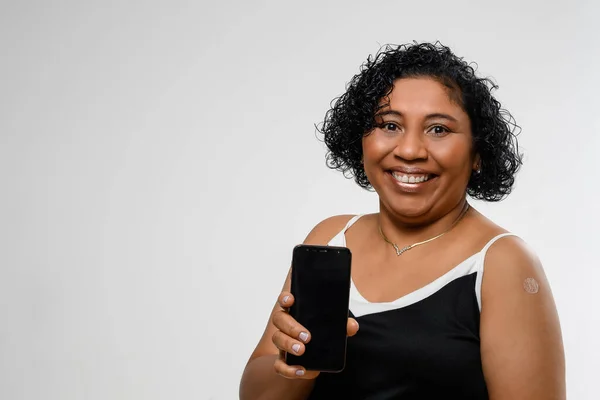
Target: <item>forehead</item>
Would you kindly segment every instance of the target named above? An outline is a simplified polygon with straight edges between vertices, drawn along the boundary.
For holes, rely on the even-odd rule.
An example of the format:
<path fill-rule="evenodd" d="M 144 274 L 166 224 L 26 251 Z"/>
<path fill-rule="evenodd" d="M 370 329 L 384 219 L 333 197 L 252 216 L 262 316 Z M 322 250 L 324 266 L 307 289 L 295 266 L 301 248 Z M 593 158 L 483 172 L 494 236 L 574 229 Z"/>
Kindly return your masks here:
<path fill-rule="evenodd" d="M 383 102 L 389 99 L 389 107 L 395 110 L 408 113 L 412 111 L 417 112 L 445 111 L 446 112 L 464 113 L 462 107 L 457 101 L 457 97 L 456 89 L 452 89 L 446 86 L 437 80 L 429 77 L 417 77 L 413 78 L 402 78 L 395 81 L 391 92 L 388 99 L 383 98 Z"/>

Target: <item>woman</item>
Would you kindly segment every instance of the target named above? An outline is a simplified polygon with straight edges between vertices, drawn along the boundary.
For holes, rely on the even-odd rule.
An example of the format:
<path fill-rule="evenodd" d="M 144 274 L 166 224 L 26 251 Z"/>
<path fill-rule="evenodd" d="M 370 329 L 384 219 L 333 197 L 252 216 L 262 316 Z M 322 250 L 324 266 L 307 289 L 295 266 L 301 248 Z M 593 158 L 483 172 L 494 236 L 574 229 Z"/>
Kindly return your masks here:
<path fill-rule="evenodd" d="M 288 277 L 266 329 L 244 371 L 240 388 L 240 399 L 497 399 L 565 399 L 564 355 L 559 323 L 550 288 L 538 259 L 524 242 L 484 217 L 466 202 L 468 197 L 497 202 L 509 194 L 521 163 L 511 118 L 490 93 L 496 87 L 487 79 L 478 78 L 472 68 L 442 45 L 425 43 L 386 48 L 369 58 L 327 115 L 321 130 L 328 146 L 328 166 L 351 174 L 362 188 L 374 189 L 380 199 L 380 213 L 360 216 L 336 216 L 319 223 L 306 238 L 306 244 L 349 246 L 353 256 L 346 370 L 338 374 L 319 373 L 283 363 L 281 352 L 301 354 L 310 343 L 310 333 L 284 311 L 294 302 Z"/>

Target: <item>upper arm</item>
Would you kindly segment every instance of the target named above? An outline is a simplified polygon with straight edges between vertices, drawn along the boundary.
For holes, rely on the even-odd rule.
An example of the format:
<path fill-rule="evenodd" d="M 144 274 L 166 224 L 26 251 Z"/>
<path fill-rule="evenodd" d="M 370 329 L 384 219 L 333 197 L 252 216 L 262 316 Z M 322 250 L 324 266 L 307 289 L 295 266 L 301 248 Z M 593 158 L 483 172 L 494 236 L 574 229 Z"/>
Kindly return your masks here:
<path fill-rule="evenodd" d="M 342 215 L 329 218 L 321 222 L 313 228 L 302 244 L 317 245 L 326 245 L 336 234 L 342 230 L 351 217 L 348 215 Z M 276 303 L 273 308 L 265 330 L 259 342 L 251 356 L 250 360 L 260 356 L 278 354 L 278 350 L 273 343 L 271 339 L 276 330 L 272 322 L 272 318 L 274 313 L 281 310 L 281 307 Z M 290 269 L 284 283 L 282 291 L 290 291 L 291 281 L 290 282 L 291 271 Z"/>
<path fill-rule="evenodd" d="M 562 399 L 566 398 L 565 387 L 565 366 L 563 345 L 558 317 L 552 294 L 539 259 L 520 239 L 511 237 L 500 240 L 489 248 L 485 261 L 485 270 L 482 287 L 482 306 L 480 330 L 482 366 L 491 400 L 526 399 Z M 534 278 L 539 287 L 537 293 L 525 290 L 525 283 L 528 278 Z"/>

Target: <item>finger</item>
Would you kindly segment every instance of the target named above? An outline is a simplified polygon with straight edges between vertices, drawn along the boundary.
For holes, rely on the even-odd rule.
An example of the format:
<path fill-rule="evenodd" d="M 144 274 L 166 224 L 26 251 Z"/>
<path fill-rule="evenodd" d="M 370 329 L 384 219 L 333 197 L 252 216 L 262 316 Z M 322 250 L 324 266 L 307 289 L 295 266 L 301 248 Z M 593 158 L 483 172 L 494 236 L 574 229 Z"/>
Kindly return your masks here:
<path fill-rule="evenodd" d="M 299 341 L 292 338 L 280 331 L 276 331 L 272 336 L 272 340 L 275 346 L 281 351 L 297 355 L 302 355 L 305 350 L 304 344 Z"/>
<path fill-rule="evenodd" d="M 310 332 L 306 328 L 301 325 L 291 316 L 287 312 L 283 311 L 279 311 L 274 313 L 272 320 L 274 326 L 282 332 L 292 338 L 297 339 L 304 343 L 308 343 L 310 340 Z"/>
<path fill-rule="evenodd" d="M 279 305 L 283 308 L 286 309 L 293 305 L 294 301 L 294 299 L 293 295 L 289 292 L 282 292 L 279 297 L 278 300 Z"/>
<path fill-rule="evenodd" d="M 353 336 L 357 333 L 359 329 L 359 325 L 357 321 L 353 318 L 349 318 L 348 320 L 347 327 L 347 334 L 349 337 Z"/>
<path fill-rule="evenodd" d="M 306 371 L 303 367 L 299 366 L 291 366 L 286 364 L 284 360 L 280 359 L 277 359 L 274 364 L 274 368 L 276 373 L 284 377 L 291 379 L 315 379 L 319 375 L 319 371 Z"/>

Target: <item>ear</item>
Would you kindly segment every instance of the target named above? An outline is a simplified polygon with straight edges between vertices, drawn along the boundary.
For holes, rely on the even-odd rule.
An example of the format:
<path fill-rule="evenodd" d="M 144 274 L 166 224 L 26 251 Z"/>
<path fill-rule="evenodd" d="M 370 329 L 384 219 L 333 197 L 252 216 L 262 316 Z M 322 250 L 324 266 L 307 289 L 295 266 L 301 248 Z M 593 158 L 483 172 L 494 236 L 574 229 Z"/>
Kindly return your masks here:
<path fill-rule="evenodd" d="M 480 153 L 476 153 L 473 160 L 473 164 L 472 167 L 473 171 L 478 172 L 481 170 L 481 158 L 479 154 Z"/>

